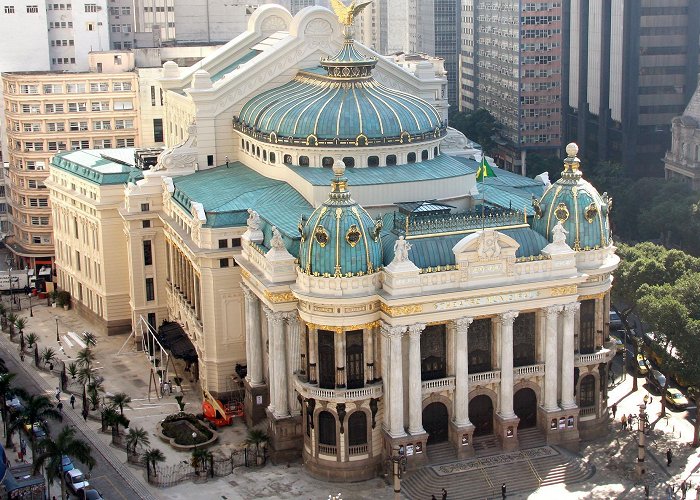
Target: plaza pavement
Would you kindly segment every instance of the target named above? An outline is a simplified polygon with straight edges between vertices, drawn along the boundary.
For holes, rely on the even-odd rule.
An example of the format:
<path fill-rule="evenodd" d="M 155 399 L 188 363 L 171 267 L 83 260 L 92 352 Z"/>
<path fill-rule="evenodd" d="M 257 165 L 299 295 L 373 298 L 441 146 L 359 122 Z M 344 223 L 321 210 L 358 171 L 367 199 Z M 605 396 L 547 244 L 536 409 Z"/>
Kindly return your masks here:
<path fill-rule="evenodd" d="M 106 393 L 126 392 L 132 399 L 131 408 L 124 409 L 133 426 L 140 426 L 148 431 L 152 447 L 158 447 L 166 457 L 166 466 L 189 460 L 190 454 L 173 450 L 156 436 L 154 430 L 157 422 L 179 409 L 173 395 L 159 399 L 154 391 L 149 392 L 149 365 L 146 356 L 124 335 L 108 337 L 96 326 L 78 315 L 76 311 L 47 307 L 46 301 L 33 301 L 34 317 L 29 318 L 27 298 L 23 296 L 21 316 L 28 318 L 25 334 L 33 332 L 39 336 L 40 350 L 46 347 L 60 348 L 59 358 L 67 362 L 74 358 L 81 347 L 69 332 L 79 333 L 88 329 L 98 335 L 96 350 L 98 372 L 104 377 Z M 383 479 L 351 484 L 334 484 L 314 480 L 305 473 L 301 464 L 297 463 L 274 466 L 270 464 L 258 469 L 239 468 L 231 475 L 199 484 L 187 482 L 174 487 L 162 489 L 146 485 L 144 469 L 130 465 L 126 466 L 154 497 L 173 500 L 201 497 L 229 500 L 258 498 L 265 499 L 327 499 L 329 495 L 341 493 L 344 500 L 393 498 L 393 492 Z M 594 441 L 582 443 L 581 453 L 597 471 L 587 483 L 549 486 L 527 495 L 509 495 L 508 498 L 550 499 L 555 498 L 644 498 L 643 484 L 637 481 L 634 471 L 637 451 L 636 432 L 620 432 L 619 416 L 623 413 L 636 413 L 646 391 L 643 379 L 639 379 L 639 391 L 632 393 L 632 375 L 628 374 L 624 382 L 618 381 L 610 392 L 609 403 L 618 402 L 618 422 L 612 423 L 610 435 Z M 669 419 L 656 419 L 660 407 L 660 397 L 655 394 L 647 410 L 654 428 L 648 439 L 647 454 L 651 498 L 665 498 L 665 484 L 679 485 L 682 480 L 689 479 L 694 486 L 700 483 L 700 456 L 687 444 L 692 438 L 692 429 L 695 410 L 680 412 L 668 411 Z M 240 420 L 231 427 L 223 428 L 218 443 L 211 449 L 215 453 L 226 453 L 243 443 L 247 430 Z M 185 411 L 196 413 L 201 411 L 198 384 L 190 382 L 186 375 L 183 383 Z M 88 420 L 87 425 L 106 446 L 112 440 L 110 435 L 99 432 L 100 422 Z M 34 369 L 34 376 L 42 378 L 45 384 L 56 385 L 55 376 Z M 126 453 L 120 449 L 109 446 L 116 461 L 126 464 Z M 670 447 L 675 455 L 671 468 L 665 466 L 665 450 Z M 24 362 L 32 371 L 32 356 L 27 356 Z M 66 411 L 72 412 L 65 394 L 63 398 Z M 58 322 L 60 343 L 56 341 L 56 318 Z M 696 498 L 694 489 L 686 498 Z M 79 418 L 80 402 L 74 415 Z M 617 374 L 621 371 L 618 358 Z"/>

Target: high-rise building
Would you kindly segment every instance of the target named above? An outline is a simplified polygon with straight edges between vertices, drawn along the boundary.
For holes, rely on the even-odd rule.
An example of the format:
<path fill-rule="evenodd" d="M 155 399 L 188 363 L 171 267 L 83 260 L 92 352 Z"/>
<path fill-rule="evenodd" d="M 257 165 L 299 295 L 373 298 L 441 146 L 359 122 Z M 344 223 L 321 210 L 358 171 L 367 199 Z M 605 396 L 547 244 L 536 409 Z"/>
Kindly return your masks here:
<path fill-rule="evenodd" d="M 672 118 L 682 114 L 697 85 L 699 36 L 700 2 L 693 0 L 572 0 L 570 16 L 570 72 L 568 86 L 568 105 L 565 111 L 569 136 L 579 142 L 584 156 L 590 159 L 608 160 L 622 163 L 629 171 L 639 175 L 659 174 L 663 166 L 663 156 L 670 146 Z"/>
<path fill-rule="evenodd" d="M 528 151 L 558 151 L 562 143 L 561 119 L 562 69 L 562 2 L 525 2 L 514 0 L 497 2 L 478 0 L 466 0 L 462 5 L 462 38 L 459 106 L 462 111 L 484 108 L 491 112 L 501 125 L 502 140 L 497 150 L 488 152 L 496 161 L 498 165 L 510 170 L 525 170 L 525 158 Z"/>
<path fill-rule="evenodd" d="M 388 41 L 387 8 L 388 0 L 375 0 L 358 15 L 355 24 L 356 29 L 355 38 L 363 44 L 381 54 L 388 54 Z"/>
<path fill-rule="evenodd" d="M 450 105 L 456 105 L 458 100 L 459 65 L 460 49 L 460 0 L 409 0 L 408 19 L 409 53 L 422 53 L 443 58 L 448 80 L 448 101 Z"/>

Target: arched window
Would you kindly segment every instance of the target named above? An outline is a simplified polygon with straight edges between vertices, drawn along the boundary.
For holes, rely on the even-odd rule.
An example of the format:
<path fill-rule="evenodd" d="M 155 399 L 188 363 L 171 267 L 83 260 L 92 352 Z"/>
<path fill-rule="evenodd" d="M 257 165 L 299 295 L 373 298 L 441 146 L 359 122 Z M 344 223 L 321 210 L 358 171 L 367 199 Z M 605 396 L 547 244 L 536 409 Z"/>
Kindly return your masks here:
<path fill-rule="evenodd" d="M 267 161 L 267 151 L 265 150 L 264 149 L 262 153 L 263 159 L 263 161 Z"/>
<path fill-rule="evenodd" d="M 269 156 L 271 164 L 272 163 L 276 163 L 276 154 L 273 152 L 271 152 Z"/>
<path fill-rule="evenodd" d="M 302 166 L 308 167 L 309 165 L 309 158 L 306 156 L 300 156 L 299 159 L 299 165 Z"/>
<path fill-rule="evenodd" d="M 347 168 L 354 168 L 355 166 L 355 159 L 352 157 L 344 157 L 342 160 Z"/>
<path fill-rule="evenodd" d="M 416 161 L 416 153 L 412 152 L 407 155 L 407 163 L 415 163 Z"/>
<path fill-rule="evenodd" d="M 368 166 L 370 167 L 374 167 L 379 166 L 379 157 L 377 156 L 370 156 L 368 159 Z"/>
<path fill-rule="evenodd" d="M 594 376 L 590 375 L 587 375 L 581 379 L 580 386 L 580 395 L 579 406 L 583 408 L 587 407 L 591 407 L 595 405 L 595 389 L 596 385 Z"/>
<path fill-rule="evenodd" d="M 396 155 L 388 155 L 386 158 L 386 165 L 388 166 L 392 166 L 397 164 L 397 159 Z"/>
<path fill-rule="evenodd" d="M 434 147 L 434 157 L 437 157 L 439 153 L 438 147 L 436 147 L 438 146 Z"/>
<path fill-rule="evenodd" d="M 261 156 L 261 151 L 259 147 L 257 147 L 256 150 L 256 154 L 258 158 Z"/>
<path fill-rule="evenodd" d="M 292 156 L 288 154 L 285 154 L 283 158 L 283 162 L 284 164 L 291 165 L 293 161 L 292 158 Z"/>
<path fill-rule="evenodd" d="M 319 433 L 319 443 L 323 445 L 336 446 L 336 421 L 334 415 L 327 411 L 323 411 L 319 413 L 318 421 Z"/>
<path fill-rule="evenodd" d="M 428 156 L 429 156 L 428 150 L 423 150 L 421 154 L 422 161 L 428 160 Z"/>
<path fill-rule="evenodd" d="M 367 445 L 367 415 L 362 411 L 355 411 L 349 416 L 347 425 L 348 429 L 348 442 L 349 446 Z"/>
<path fill-rule="evenodd" d="M 322 167 L 327 168 L 331 168 L 334 164 L 334 158 L 332 157 L 323 157 L 322 160 Z"/>

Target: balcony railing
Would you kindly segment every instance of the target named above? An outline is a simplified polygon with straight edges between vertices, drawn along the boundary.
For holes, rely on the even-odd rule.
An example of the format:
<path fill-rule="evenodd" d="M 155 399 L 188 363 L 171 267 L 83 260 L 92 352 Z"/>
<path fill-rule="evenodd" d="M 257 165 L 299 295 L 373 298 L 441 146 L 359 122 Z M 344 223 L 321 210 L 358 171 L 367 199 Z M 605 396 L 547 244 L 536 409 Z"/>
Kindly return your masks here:
<path fill-rule="evenodd" d="M 501 374 L 500 370 L 496 371 L 493 371 L 469 374 L 469 384 L 473 384 L 482 383 L 480 384 L 499 382 Z"/>
<path fill-rule="evenodd" d="M 337 455 L 337 446 L 333 445 L 331 445 L 319 444 L 319 454 L 332 455 L 334 456 Z"/>
<path fill-rule="evenodd" d="M 575 355 L 575 367 L 584 366 L 593 364 L 604 363 L 608 362 L 614 355 L 614 351 L 604 348 L 594 353 L 588 354 L 579 354 Z"/>
<path fill-rule="evenodd" d="M 539 376 L 544 374 L 545 370 L 545 364 L 536 364 L 534 365 L 530 365 L 518 367 L 514 368 L 514 377 L 533 376 Z"/>
<path fill-rule="evenodd" d="M 581 407 L 579 410 L 579 417 L 594 415 L 596 414 L 596 408 L 595 406 L 592 406 L 588 407 Z"/>
<path fill-rule="evenodd" d="M 368 454 L 368 444 L 361 444 L 363 445 L 359 445 L 349 446 L 349 455 L 361 455 Z M 319 446 L 323 446 L 325 445 L 321 445 Z"/>
<path fill-rule="evenodd" d="M 445 390 L 454 390 L 455 384 L 455 377 L 447 377 L 438 379 L 423 381 L 422 384 L 422 393 L 424 396 L 435 392 L 439 392 Z"/>
<path fill-rule="evenodd" d="M 309 383 L 306 383 L 297 378 L 295 381 L 296 390 L 305 398 L 319 399 L 334 402 L 338 402 L 357 401 L 381 397 L 383 393 L 383 387 L 382 383 L 378 383 L 355 389 L 344 389 L 346 388 L 330 389 L 320 388 Z"/>

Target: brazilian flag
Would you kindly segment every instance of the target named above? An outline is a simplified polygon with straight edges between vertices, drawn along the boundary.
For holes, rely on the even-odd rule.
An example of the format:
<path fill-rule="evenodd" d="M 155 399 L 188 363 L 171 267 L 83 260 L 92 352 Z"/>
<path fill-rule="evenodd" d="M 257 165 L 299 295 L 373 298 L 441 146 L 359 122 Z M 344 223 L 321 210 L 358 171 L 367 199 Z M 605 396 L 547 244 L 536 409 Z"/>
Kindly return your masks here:
<path fill-rule="evenodd" d="M 496 176 L 492 169 L 489 165 L 486 159 L 485 155 L 482 155 L 482 159 L 477 171 L 476 176 L 476 182 L 484 182 L 485 178 L 496 177 Z"/>

